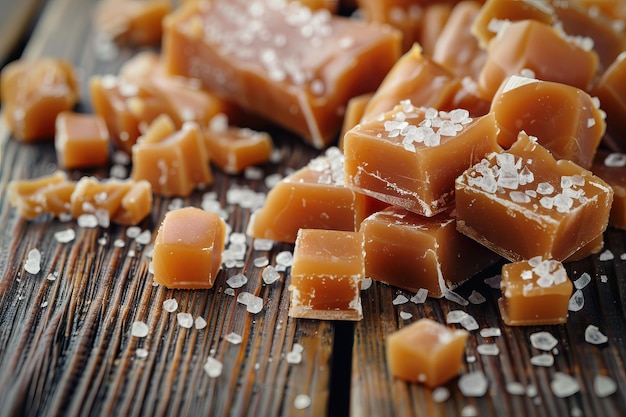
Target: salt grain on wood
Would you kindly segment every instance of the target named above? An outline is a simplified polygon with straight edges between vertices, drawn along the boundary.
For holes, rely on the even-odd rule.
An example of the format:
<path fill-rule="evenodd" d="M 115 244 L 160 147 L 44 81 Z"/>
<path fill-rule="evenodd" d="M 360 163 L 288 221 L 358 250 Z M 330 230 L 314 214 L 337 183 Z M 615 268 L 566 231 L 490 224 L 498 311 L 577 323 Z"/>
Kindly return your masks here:
<path fill-rule="evenodd" d="M 415 295 L 410 298 L 410 302 L 417 304 L 421 304 L 425 302 L 427 298 L 428 292 L 428 290 L 424 288 L 420 288 Z"/>
<path fill-rule="evenodd" d="M 552 391 L 554 395 L 560 398 L 565 398 L 575 394 L 579 391 L 579 384 L 575 378 L 567 374 L 560 372 L 556 372 L 550 384 Z"/>
<path fill-rule="evenodd" d="M 248 278 L 244 275 L 240 273 L 234 275 L 227 279 L 226 283 L 231 287 L 234 288 L 240 288 L 246 284 L 247 284 L 248 280 Z"/>
<path fill-rule="evenodd" d="M 149 332 L 149 328 L 148 328 L 147 324 L 142 321 L 136 321 L 132 324 L 131 331 L 131 335 L 135 337 L 139 337 L 142 338 L 147 336 Z"/>
<path fill-rule="evenodd" d="M 544 353 L 531 357 L 530 362 L 532 365 L 545 367 L 549 367 L 553 365 L 554 365 L 554 356 L 548 353 Z"/>
<path fill-rule="evenodd" d="M 194 327 L 198 330 L 200 330 L 206 328 L 207 324 L 206 320 L 203 318 L 199 316 L 197 318 L 196 316 L 194 323 Z"/>
<path fill-rule="evenodd" d="M 236 333 L 232 332 L 224 336 L 224 341 L 225 340 L 230 343 L 236 345 L 240 344 L 242 341 L 242 336 Z"/>
<path fill-rule="evenodd" d="M 568 306 L 568 310 L 574 312 L 580 311 L 584 306 L 584 296 L 581 290 L 579 289 L 574 292 L 570 298 Z"/>
<path fill-rule="evenodd" d="M 223 364 L 218 360 L 212 357 L 208 357 L 207 360 L 204 365 L 204 369 L 207 374 L 210 378 L 216 378 L 220 376 L 222 372 L 223 366 Z"/>
<path fill-rule="evenodd" d="M 603 344 L 608 342 L 608 337 L 601 332 L 597 326 L 589 324 L 585 330 L 585 341 L 591 344 L 598 345 Z"/>
<path fill-rule="evenodd" d="M 617 391 L 617 385 L 615 381 L 610 377 L 602 375 L 595 375 L 593 383 L 593 388 L 595 393 L 598 397 L 603 398 L 607 397 L 611 395 Z"/>
<path fill-rule="evenodd" d="M 477 352 L 482 355 L 491 356 L 495 356 L 499 355 L 500 352 L 498 346 L 494 344 L 479 344 L 476 348 Z"/>
<path fill-rule="evenodd" d="M 401 294 L 397 295 L 392 302 L 393 305 L 399 305 L 407 303 L 409 301 L 408 298 Z"/>
<path fill-rule="evenodd" d="M 373 280 L 371 278 L 367 277 L 365 277 L 361 282 L 361 290 L 364 291 L 370 288 L 372 284 Z"/>
<path fill-rule="evenodd" d="M 432 398 L 435 403 L 442 403 L 448 400 L 450 396 L 450 391 L 445 387 L 436 387 L 432 392 Z"/>
<path fill-rule="evenodd" d="M 311 400 L 309 396 L 304 394 L 300 394 L 295 397 L 294 402 L 294 407 L 299 410 L 305 409 L 309 407 L 311 404 Z"/>
<path fill-rule="evenodd" d="M 178 303 L 176 299 L 173 298 L 171 299 L 164 300 L 162 305 L 164 310 L 171 313 L 171 312 L 175 312 L 178 308 Z"/>
<path fill-rule="evenodd" d="M 29 250 L 24 265 L 24 270 L 31 274 L 38 274 L 41 270 L 41 252 L 36 248 Z"/>
<path fill-rule="evenodd" d="M 480 397 L 484 395 L 487 391 L 488 387 L 488 382 L 486 377 L 482 371 L 474 371 L 469 373 L 461 375 L 458 382 L 458 386 L 462 394 L 467 397 Z"/>
<path fill-rule="evenodd" d="M 76 235 L 74 229 L 68 228 L 68 229 L 61 231 L 55 233 L 54 236 L 55 240 L 60 243 L 66 243 L 70 242 L 74 240 Z"/>
<path fill-rule="evenodd" d="M 182 327 L 186 328 L 190 328 L 194 325 L 194 320 L 192 315 L 188 313 L 180 312 L 181 313 L 177 313 L 177 318 L 178 324 Z"/>
<path fill-rule="evenodd" d="M 547 332 L 537 332 L 530 335 L 530 340 L 533 347 L 540 350 L 549 351 L 553 349 L 557 345 L 558 341 L 551 333 Z"/>

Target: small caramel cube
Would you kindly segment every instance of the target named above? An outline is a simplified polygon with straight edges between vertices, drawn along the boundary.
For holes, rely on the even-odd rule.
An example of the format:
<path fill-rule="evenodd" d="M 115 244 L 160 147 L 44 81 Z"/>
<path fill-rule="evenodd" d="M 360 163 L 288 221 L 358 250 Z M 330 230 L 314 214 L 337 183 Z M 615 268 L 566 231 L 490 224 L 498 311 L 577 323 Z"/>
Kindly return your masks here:
<path fill-rule="evenodd" d="M 167 115 L 162 115 L 151 124 L 146 134 L 142 136 L 132 150 L 132 156 L 133 166 L 131 176 L 135 181 L 146 180 L 151 184 L 154 193 L 165 196 L 188 196 L 196 187 L 211 184 L 213 180 L 209 165 L 209 159 L 200 128 L 196 123 L 190 122 L 185 124 L 182 129 L 177 131 L 171 119 Z"/>
<path fill-rule="evenodd" d="M 357 191 L 383 201 L 429 217 L 443 211 L 454 202 L 454 184 L 456 177 L 486 154 L 501 150 L 496 141 L 497 127 L 492 114 L 472 119 L 466 110 L 459 109 L 447 112 L 415 107 L 409 102 L 403 102 L 392 110 L 359 125 L 347 132 L 344 138 L 345 166 L 345 181 L 347 185 Z"/>
<path fill-rule="evenodd" d="M 216 214 L 192 207 L 187 207 L 167 212 L 158 230 L 154 245 L 153 260 L 154 282 L 169 288 L 203 289 L 212 288 L 221 265 L 222 253 L 225 247 L 226 225 L 223 219 Z"/>
<path fill-rule="evenodd" d="M 57 115 L 63 111 L 71 110 L 78 101 L 78 78 L 72 65 L 64 60 L 53 58 L 42 58 L 34 60 L 20 60 L 12 62 L 2 69 L 0 77 L 0 99 L 2 103 L 4 118 L 10 130 L 16 138 L 26 141 L 53 139 L 55 131 L 55 122 Z"/>
<path fill-rule="evenodd" d="M 608 183 L 614 189 L 614 198 L 610 214 L 609 225 L 626 231 L 626 154 L 618 153 L 610 153 L 602 151 L 597 154 L 591 169 L 593 173 Z"/>
<path fill-rule="evenodd" d="M 503 321 L 509 326 L 530 325 L 544 325 L 565 323 L 567 319 L 569 300 L 572 294 L 573 286 L 561 262 L 537 256 L 528 260 L 505 264 L 502 268 L 501 279 L 502 298 L 499 299 L 499 305 Z"/>
<path fill-rule="evenodd" d="M 361 282 L 364 277 L 364 258 L 363 237 L 362 233 L 331 230 L 301 229 L 298 233 L 294 249 L 293 263 L 291 269 L 291 283 L 288 288 L 291 292 L 289 317 L 329 320 L 359 320 L 363 317 L 360 296 Z"/>
<path fill-rule="evenodd" d="M 480 162 L 464 172 L 456 181 L 457 229 L 513 262 L 538 256 L 563 261 L 601 235 L 607 227 L 613 196 L 612 188 L 599 178 L 569 160 L 557 160 L 543 147 L 523 132 L 507 152 L 489 154 Z"/>
<path fill-rule="evenodd" d="M 517 139 L 518 133 L 523 130 L 529 135 L 536 137 L 539 143 L 550 151 L 558 159 L 568 159 L 587 169 L 591 167 L 594 155 L 606 128 L 604 114 L 589 94 L 575 87 L 560 83 L 544 81 L 518 76 L 511 76 L 504 82 L 494 97 L 491 108 L 499 128 L 498 143 L 506 149 L 510 147 Z"/>
<path fill-rule="evenodd" d="M 95 23 L 97 31 L 107 37 L 120 43 L 137 46 L 158 44 L 162 37 L 162 21 L 171 11 L 172 5 L 170 0 L 105 0 L 99 2 L 95 15 Z"/>
<path fill-rule="evenodd" d="M 449 210 L 433 217 L 428 218 L 397 207 L 390 207 L 369 216 L 361 224 L 360 231 L 364 234 L 366 255 L 365 262 L 365 274 L 369 277 L 414 292 L 422 288 L 428 290 L 428 296 L 440 298 L 444 296 L 445 292 L 451 290 L 500 259 L 498 255 L 457 231 L 454 210 Z"/>
<path fill-rule="evenodd" d="M 602 75 L 594 87 L 593 92 L 600 100 L 602 110 L 606 112 L 608 127 L 611 132 L 615 132 L 618 138 L 622 138 L 625 130 L 626 132 L 626 52 L 622 52 Z M 622 144 L 626 143 L 623 139 L 620 140 Z"/>
<path fill-rule="evenodd" d="M 56 123 L 55 146 L 57 158 L 60 165 L 66 168 L 72 169 L 106 165 L 109 160 L 109 148 L 110 142 L 107 128 L 103 118 L 97 115 L 81 114 L 70 112 L 62 112 L 57 116 Z"/>
<path fill-rule="evenodd" d="M 71 197 L 76 185 L 73 181 L 69 181 L 66 174 L 61 171 L 55 171 L 54 173 L 33 179 L 23 180 L 12 180 L 7 187 L 7 192 L 9 203 L 14 207 L 16 207 L 19 215 L 27 219 L 33 219 L 43 214 L 50 213 L 56 216 L 61 214 L 70 212 Z"/>
<path fill-rule="evenodd" d="M 459 329 L 451 329 L 439 323 L 429 319 L 423 318 L 388 335 L 385 340 L 387 364 L 390 372 L 394 377 L 411 382 L 420 382 L 432 388 L 442 385 L 458 375 L 462 364 L 462 360 L 468 335 L 467 331 Z"/>
<path fill-rule="evenodd" d="M 116 212 L 112 213 L 111 221 L 118 224 L 125 225 L 137 225 L 152 212 L 153 200 L 152 187 L 148 181 L 139 180 L 141 181 L 133 182 L 131 188 L 126 193 L 121 200 L 120 205 Z"/>

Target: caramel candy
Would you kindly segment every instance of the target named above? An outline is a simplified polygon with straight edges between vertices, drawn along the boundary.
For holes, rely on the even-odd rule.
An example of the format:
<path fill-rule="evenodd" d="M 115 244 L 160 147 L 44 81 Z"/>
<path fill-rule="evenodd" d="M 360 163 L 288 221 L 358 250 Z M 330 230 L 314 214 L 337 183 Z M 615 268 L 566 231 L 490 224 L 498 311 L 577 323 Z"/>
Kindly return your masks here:
<path fill-rule="evenodd" d="M 212 121 L 208 129 L 203 129 L 203 134 L 206 146 L 211 162 L 228 174 L 237 174 L 243 171 L 247 167 L 264 163 L 269 161 L 273 147 L 272 138 L 268 133 L 255 131 L 247 128 L 229 127 L 227 116 L 223 115 L 217 115 Z"/>
<path fill-rule="evenodd" d="M 606 111 L 608 126 L 609 130 L 616 133 L 618 138 L 623 137 L 623 132 L 626 131 L 626 52 L 622 52 L 616 59 L 607 69 L 602 75 L 594 87 L 593 92 L 600 100 L 602 110 Z M 622 139 L 621 143 L 626 146 L 626 142 Z"/>
<path fill-rule="evenodd" d="M 423 318 L 388 335 L 385 340 L 387 364 L 392 376 L 411 382 L 420 382 L 432 388 L 439 386 L 457 376 L 460 370 L 466 343 L 469 333 L 460 329 L 451 329 L 433 320 Z"/>
<path fill-rule="evenodd" d="M 106 165 L 109 160 L 109 150 L 110 142 L 107 128 L 103 119 L 96 115 L 80 114 L 66 111 L 59 114 L 56 120 L 55 146 L 57 158 L 60 165 L 66 168 L 72 169 Z"/>
<path fill-rule="evenodd" d="M 205 87 L 220 96 L 258 113 L 300 135 L 319 149 L 335 140 L 341 126 L 343 109 L 351 97 L 375 90 L 400 55 L 400 34 L 388 27 L 360 22 L 352 19 L 333 16 L 326 10 L 313 11 L 297 3 L 276 7 L 261 2 L 257 8 L 249 7 L 248 0 L 216 0 L 212 2 L 186 4 L 165 20 L 164 55 L 168 72 L 200 79 Z"/>
<path fill-rule="evenodd" d="M 452 5 L 447 3 L 435 3 L 425 7 L 423 12 L 422 23 L 420 30 L 420 34 L 418 43 L 421 45 L 423 54 L 427 56 L 432 56 L 437 41 L 450 16 L 452 9 Z"/>
<path fill-rule="evenodd" d="M 162 115 L 151 124 L 146 134 L 142 136 L 132 150 L 132 156 L 133 166 L 131 176 L 135 181 L 146 180 L 151 184 L 154 193 L 165 196 L 188 196 L 195 188 L 210 184 L 214 181 L 209 166 L 209 159 L 200 128 L 196 123 L 191 122 L 185 123 L 180 131 L 176 129 L 171 119 L 167 115 Z"/>
<path fill-rule="evenodd" d="M 417 108 L 407 101 L 397 106 L 393 110 L 361 124 L 347 132 L 344 138 L 345 166 L 345 181 L 347 185 L 357 191 L 393 205 L 430 217 L 447 209 L 454 202 L 454 184 L 456 177 L 487 154 L 501 149 L 496 142 L 497 127 L 493 113 L 473 120 L 466 110 L 458 109 L 448 112 L 438 111 L 432 108 Z"/>
<path fill-rule="evenodd" d="M 567 319 L 569 300 L 572 294 L 573 286 L 561 262 L 537 256 L 527 260 L 506 264 L 502 267 L 501 280 L 502 297 L 498 302 L 503 321 L 509 326 L 532 325 L 544 325 L 565 323 Z"/>
<path fill-rule="evenodd" d="M 537 256 L 562 261 L 601 235 L 607 227 L 613 195 L 611 187 L 599 178 L 569 160 L 556 161 L 549 151 L 522 132 L 518 139 L 507 152 L 487 155 L 483 160 L 464 172 L 456 181 L 457 229 L 511 261 L 519 261 Z"/>
<path fill-rule="evenodd" d="M 346 132 L 358 124 L 362 120 L 367 104 L 373 96 L 373 93 L 368 93 L 357 96 L 350 99 L 347 105 L 344 119 L 340 136 L 340 143 L 339 148 L 343 148 L 342 142 Z"/>
<path fill-rule="evenodd" d="M 610 153 L 605 151 L 597 152 L 597 154 L 591 169 L 593 173 L 608 183 L 614 189 L 614 198 L 610 214 L 609 225 L 626 231 L 626 154 L 620 153 Z"/>
<path fill-rule="evenodd" d="M 67 174 L 61 171 L 55 171 L 54 173 L 33 179 L 21 180 L 12 180 L 7 187 L 7 192 L 9 203 L 16 208 L 19 215 L 27 219 L 33 219 L 43 214 L 50 213 L 56 216 L 70 212 L 71 196 L 76 186 L 75 182 L 68 180 Z"/>
<path fill-rule="evenodd" d="M 361 223 L 360 231 L 364 234 L 366 255 L 365 262 L 365 274 L 369 277 L 414 292 L 422 288 L 428 290 L 429 296 L 439 298 L 476 274 L 500 259 L 498 255 L 460 233 L 456 229 L 456 220 L 453 208 L 429 218 L 392 206 L 371 215 Z"/>
<path fill-rule="evenodd" d="M 523 130 L 529 135 L 536 137 L 539 143 L 550 151 L 558 159 L 569 159 L 586 169 L 590 168 L 597 148 L 606 128 L 604 113 L 598 107 L 597 101 L 584 91 L 568 85 L 518 76 L 510 76 L 502 85 L 494 97 L 491 108 L 499 128 L 498 143 L 505 148 L 509 148 L 517 139 L 518 133 Z"/>
<path fill-rule="evenodd" d="M 117 42 L 137 46 L 158 44 L 162 37 L 162 19 L 171 12 L 172 6 L 170 0 L 105 0 L 98 3 L 95 15 L 95 22 L 96 30 L 101 34 Z"/>
<path fill-rule="evenodd" d="M 602 233 L 593 240 L 570 256 L 562 262 L 571 262 L 581 260 L 586 258 L 591 255 L 598 254 L 604 247 L 604 236 Z M 614 199 L 613 206 L 615 203 Z M 610 225 L 610 219 L 609 222 Z"/>
<path fill-rule="evenodd" d="M 288 288 L 291 292 L 289 317 L 329 320 L 361 320 L 362 312 L 360 295 L 361 283 L 364 276 L 364 260 L 363 235 L 357 232 L 311 229 L 300 229 L 295 243 L 293 261 L 291 269 L 291 283 Z"/>
<path fill-rule="evenodd" d="M 44 139 L 53 139 L 55 131 L 55 119 L 60 112 L 72 109 L 78 101 L 79 88 L 77 76 L 72 65 L 65 60 L 53 58 L 40 58 L 33 60 L 20 60 L 12 62 L 3 68 L 0 77 L 0 91 L 4 118 L 10 130 L 16 138 L 27 142 Z"/>
<path fill-rule="evenodd" d="M 492 97 L 505 79 L 510 76 L 528 71 L 532 72 L 536 78 L 543 80 L 564 83 L 587 91 L 596 74 L 598 67 L 598 56 L 592 49 L 591 42 L 568 36 L 558 29 L 541 22 L 532 20 L 523 20 L 518 22 L 506 23 L 498 30 L 498 35 L 491 40 L 487 49 L 488 57 L 479 77 L 479 85 L 485 97 Z"/>
<path fill-rule="evenodd" d="M 357 231 L 362 220 L 376 210 L 380 210 L 382 204 L 345 186 L 343 175 L 343 156 L 337 148 L 330 147 L 323 156 L 315 158 L 306 166 L 283 179 L 268 193 L 264 206 L 253 213 L 248 224 L 247 235 L 256 238 L 264 238 L 277 241 L 294 243 L 300 228 Z"/>
<path fill-rule="evenodd" d="M 167 212 L 158 230 L 154 246 L 153 259 L 154 282 L 169 288 L 202 289 L 212 288 L 221 265 L 222 253 L 225 247 L 226 225 L 223 219 L 216 214 L 192 207 L 186 207 Z"/>

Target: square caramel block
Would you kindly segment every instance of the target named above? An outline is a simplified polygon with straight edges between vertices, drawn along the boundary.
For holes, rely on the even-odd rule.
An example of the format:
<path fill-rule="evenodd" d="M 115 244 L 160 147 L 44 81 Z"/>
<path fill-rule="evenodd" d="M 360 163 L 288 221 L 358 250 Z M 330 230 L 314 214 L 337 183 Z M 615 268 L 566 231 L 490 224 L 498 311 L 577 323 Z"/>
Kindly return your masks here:
<path fill-rule="evenodd" d="M 18 60 L 10 63 L 3 68 L 0 77 L 0 99 L 3 109 L 2 114 L 10 130 L 16 138 L 23 141 L 48 140 L 53 138 L 55 133 L 55 122 L 57 115 L 63 111 L 72 110 L 79 98 L 79 84 L 77 75 L 72 64 L 64 60 L 55 58 L 40 58 L 32 60 Z"/>
<path fill-rule="evenodd" d="M 323 155 L 313 159 L 304 167 L 283 179 L 270 190 L 262 208 L 253 212 L 247 228 L 247 234 L 252 237 L 291 243 L 295 242 L 299 229 L 322 229 L 352 231 L 357 231 L 362 220 L 370 214 L 388 205 L 345 186 L 343 175 L 343 155 L 340 150 L 331 146 Z"/>
<path fill-rule="evenodd" d="M 172 4 L 169 0 L 105 0 L 98 3 L 95 15 L 95 22 L 96 30 L 103 36 L 122 44 L 137 46 L 154 45 L 160 43 L 162 36 L 162 20 L 171 12 Z"/>
<path fill-rule="evenodd" d="M 456 287 L 476 274 L 499 260 L 500 256 L 457 231 L 454 210 L 450 209 L 430 218 L 413 213 L 401 208 L 392 206 L 371 215 L 361 223 L 360 231 L 365 235 L 365 276 L 414 292 L 422 288 L 428 289 L 428 296 L 442 298 L 446 292 Z"/>
<path fill-rule="evenodd" d="M 536 256 L 528 260 L 505 264 L 502 269 L 501 279 L 502 298 L 499 299 L 499 306 L 503 320 L 508 325 L 514 326 L 527 325 L 544 325 L 565 323 L 567 319 L 569 300 L 572 294 L 573 286 L 561 262 Z"/>
<path fill-rule="evenodd" d="M 202 289 L 212 288 L 221 265 L 222 253 L 225 247 L 226 225 L 223 219 L 216 214 L 193 207 L 186 207 L 167 212 L 158 230 L 154 245 L 153 260 L 154 282 L 169 288 Z"/>
<path fill-rule="evenodd" d="M 68 169 L 92 167 L 106 165 L 109 161 L 109 151 L 110 143 L 108 131 L 104 119 L 97 115 L 81 114 L 70 112 L 62 112 L 57 117 L 56 122 L 55 145 L 57 159 L 60 165 Z"/>
<path fill-rule="evenodd" d="M 451 329 L 433 320 L 423 318 L 388 335 L 385 340 L 387 364 L 390 373 L 395 377 L 411 382 L 418 382 L 432 388 L 439 386 L 457 376 L 462 364 L 462 360 L 468 335 L 467 331 L 459 329 Z"/>
<path fill-rule="evenodd" d="M 613 198 L 613 190 L 606 182 L 571 161 L 557 160 L 533 138 L 521 132 L 517 141 L 506 152 L 487 155 L 483 160 L 464 172 L 456 181 L 457 229 L 511 261 L 519 261 L 537 256 L 563 261 L 595 240 L 606 229 Z"/>
<path fill-rule="evenodd" d="M 351 97 L 375 90 L 400 55 L 401 33 L 389 27 L 334 15 L 323 9 L 312 10 L 297 2 L 279 2 L 275 4 L 257 3 L 252 7 L 248 0 L 221 0 L 210 2 L 187 2 L 164 21 L 163 56 L 169 73 L 183 75 L 201 80 L 205 88 L 298 134 L 317 148 L 325 147 L 335 140 L 340 129 L 346 104 Z"/>
<path fill-rule="evenodd" d="M 620 153 L 610 153 L 606 151 L 599 151 L 597 154 L 591 169 L 593 173 L 608 183 L 614 189 L 614 198 L 610 214 L 609 225 L 619 229 L 626 230 L 626 154 Z"/>
<path fill-rule="evenodd" d="M 295 243 L 290 286 L 291 295 L 289 317 L 329 320 L 361 320 L 362 312 L 360 295 L 361 283 L 364 276 L 364 253 L 362 233 L 330 230 L 308 229 L 300 229 Z"/>
<path fill-rule="evenodd" d="M 603 73 L 593 88 L 593 94 L 599 98 L 602 110 L 606 112 L 609 131 L 619 137 L 626 131 L 626 51 L 618 55 L 612 64 Z"/>
<path fill-rule="evenodd" d="M 419 108 L 412 105 L 410 101 L 404 101 L 392 110 L 358 125 L 347 132 L 344 138 L 345 168 L 345 183 L 355 190 L 385 202 L 428 217 L 434 216 L 450 207 L 454 201 L 454 184 L 456 177 L 487 154 L 501 150 L 496 142 L 497 128 L 493 114 L 471 119 L 467 110 L 457 109 L 450 112 L 438 111 L 432 108 Z"/>
<path fill-rule="evenodd" d="M 7 194 L 9 202 L 12 206 L 16 208 L 19 215 L 27 219 L 32 219 L 44 214 L 50 213 L 56 216 L 61 214 L 70 212 L 71 204 L 71 197 L 77 184 L 73 181 L 69 180 L 66 173 L 62 171 L 56 171 L 51 174 L 42 176 L 37 178 L 20 180 L 12 180 L 7 187 Z"/>
<path fill-rule="evenodd" d="M 507 150 L 517 139 L 518 133 L 522 131 L 537 138 L 538 142 L 552 153 L 556 159 L 569 159 L 586 169 L 590 168 L 597 148 L 606 129 L 605 114 L 599 107 L 599 102 L 584 91 L 562 83 L 543 81 L 532 78 L 514 75 L 505 80 L 495 95 L 491 105 L 491 110 L 494 114 L 499 128 L 498 143 Z"/>

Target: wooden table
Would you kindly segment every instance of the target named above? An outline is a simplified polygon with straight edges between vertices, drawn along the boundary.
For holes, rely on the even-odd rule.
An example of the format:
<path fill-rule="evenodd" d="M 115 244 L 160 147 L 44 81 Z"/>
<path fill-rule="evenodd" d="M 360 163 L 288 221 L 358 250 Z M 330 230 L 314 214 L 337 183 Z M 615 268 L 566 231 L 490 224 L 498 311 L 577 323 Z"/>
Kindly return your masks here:
<path fill-rule="evenodd" d="M 266 255 L 272 264 L 279 252 L 293 249 L 292 245 L 276 243 L 271 251 L 254 250 L 250 239 L 244 267 L 223 269 L 213 289 L 204 291 L 169 290 L 153 285 L 148 269 L 150 245 L 137 244 L 124 227 L 86 229 L 45 216 L 31 222 L 19 218 L 8 203 L 4 190 L 10 180 L 37 177 L 51 172 L 57 167 L 52 143 L 24 144 L 12 139 L 4 124 L 0 125 L 0 299 L 0 415 L 140 415 L 359 416 L 455 416 L 476 414 L 483 416 L 626 415 L 625 268 L 625 232 L 609 229 L 605 237 L 606 248 L 615 253 L 615 261 L 601 261 L 598 255 L 566 265 L 572 279 L 589 272 L 593 280 L 583 291 L 586 303 L 582 311 L 571 313 L 567 324 L 556 326 L 506 327 L 502 322 L 495 303 L 500 294 L 483 281 L 499 273 L 498 266 L 476 277 L 458 291 L 465 298 L 475 289 L 486 298 L 486 303 L 462 306 L 447 300 L 428 299 L 426 303 L 393 305 L 392 301 L 399 293 L 411 298 L 410 293 L 377 282 L 363 293 L 364 320 L 354 323 L 291 319 L 287 316 L 289 273 L 272 285 L 263 284 L 253 259 Z M 446 385 L 451 398 L 436 403 L 431 390 L 391 378 L 385 364 L 384 336 L 422 316 L 444 322 L 447 312 L 459 309 L 469 312 L 483 327 L 501 327 L 503 335 L 486 339 L 473 330 L 468 341 L 463 373 L 482 369 L 490 384 L 485 396 L 470 399 L 462 395 L 455 379 Z M 86 85 L 91 74 L 114 74 L 135 51 L 123 48 L 113 60 L 99 60 L 94 50 L 94 35 L 90 18 L 96 0 L 51 0 L 45 5 L 23 52 L 25 59 L 44 55 L 68 58 L 81 70 L 83 92 L 79 111 L 91 111 Z M 259 193 L 269 190 L 263 181 L 225 175 L 214 168 L 215 184 L 208 190 L 217 192 L 234 231 L 244 232 L 251 209 L 227 202 L 227 191 L 239 186 Z M 285 175 L 319 153 L 285 132 L 275 136 L 280 161 L 262 167 L 266 175 L 277 173 Z M 250 277 L 242 289 L 264 298 L 264 309 L 252 315 L 228 293 L 226 279 L 239 271 Z M 547 330 L 559 339 L 553 367 L 532 366 L 529 359 L 540 352 L 529 345 L 530 334 Z M 175 314 L 164 311 L 163 301 L 175 297 L 180 311 L 204 318 L 208 324 L 203 330 L 178 326 Z M 568 398 L 556 398 L 549 385 L 557 371 L 574 376 L 581 390 Z M 139 226 L 154 233 L 172 200 L 157 197 L 152 215 Z M 597 374 L 610 376 L 618 385 L 617 392 L 605 399 L 594 394 L 593 381 Z M 29 249 L 39 248 L 43 256 L 41 273 L 32 275 L 22 269 Z M 592 345 L 584 341 L 584 330 L 591 323 L 610 338 L 603 346 Z M 211 379 L 202 368 L 209 356 L 219 359 L 224 365 L 221 376 Z M 536 395 L 511 395 L 505 387 L 512 381 L 536 387 Z M 132 323 L 140 319 L 150 327 L 146 338 L 131 337 Z M 495 343 L 501 352 L 496 356 L 480 356 L 475 349 L 482 343 Z M 58 243 L 53 234 L 68 228 L 76 229 L 75 241 Z M 303 348 L 302 362 L 289 364 L 285 357 L 298 342 Z M 85 174 L 107 177 L 107 169 L 68 172 L 74 180 Z M 311 398 L 310 406 L 298 410 L 293 403 L 301 393 Z M 182 200 L 185 205 L 201 206 L 202 191 Z M 242 335 L 242 343 L 233 345 L 223 337 L 232 332 Z M 147 349 L 147 358 L 137 357 L 138 348 Z M 411 319 L 400 318 L 400 311 L 413 314 Z M 18 26 L 27 31 L 27 18 Z"/>

